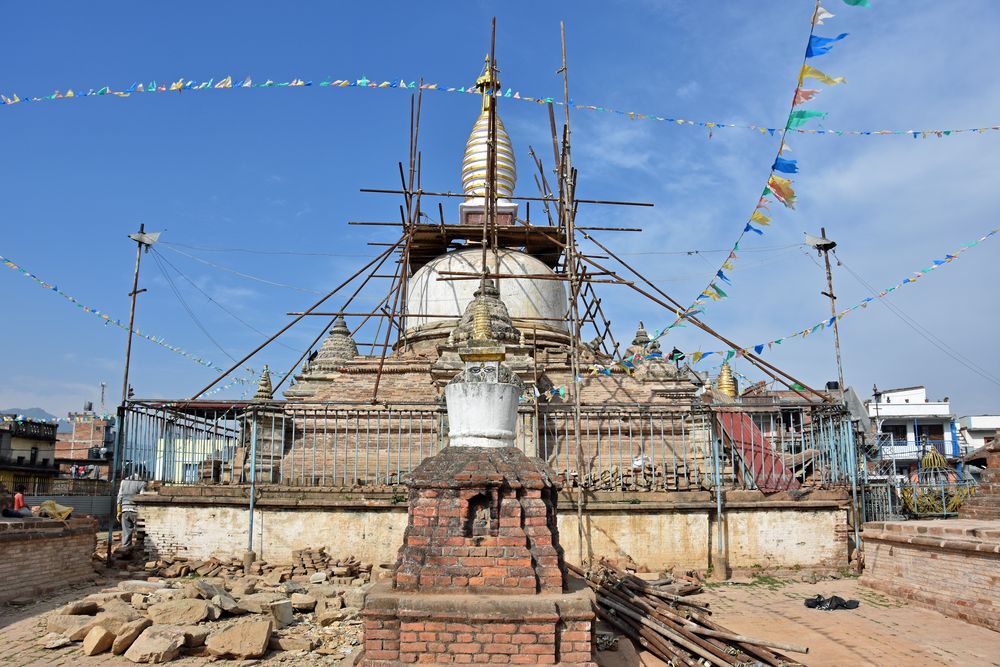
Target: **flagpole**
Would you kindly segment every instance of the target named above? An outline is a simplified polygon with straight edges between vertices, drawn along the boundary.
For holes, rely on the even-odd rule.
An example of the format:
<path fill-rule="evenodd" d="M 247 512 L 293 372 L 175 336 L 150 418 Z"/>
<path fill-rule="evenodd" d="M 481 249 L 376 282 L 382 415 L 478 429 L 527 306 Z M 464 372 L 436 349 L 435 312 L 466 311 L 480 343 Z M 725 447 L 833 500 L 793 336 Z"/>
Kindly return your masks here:
<path fill-rule="evenodd" d="M 129 294 L 131 299 L 123 376 L 121 400 L 117 412 L 117 424 L 111 469 L 109 473 L 109 507 L 106 564 L 111 566 L 115 509 L 115 483 L 121 456 L 120 455 L 124 437 L 124 420 L 128 397 L 130 365 L 136 306 L 138 294 L 147 291 L 138 289 L 138 283 L 142 251 L 151 247 L 158 234 L 147 235 L 144 230 L 144 223 L 140 223 L 138 233 L 128 235 L 137 245 L 132 288 Z"/>
<path fill-rule="evenodd" d="M 821 245 L 817 246 L 818 251 L 823 254 L 825 262 L 825 268 L 827 283 L 827 292 L 821 293 L 829 298 L 831 309 L 831 317 L 833 325 L 837 368 L 839 387 L 842 398 L 846 388 L 844 382 L 844 375 L 842 365 L 841 349 L 836 304 L 836 297 L 833 288 L 831 266 L 829 258 L 829 251 L 836 247 L 836 243 L 827 239 L 825 235 L 825 227 L 821 227 L 821 236 L 824 241 Z"/>

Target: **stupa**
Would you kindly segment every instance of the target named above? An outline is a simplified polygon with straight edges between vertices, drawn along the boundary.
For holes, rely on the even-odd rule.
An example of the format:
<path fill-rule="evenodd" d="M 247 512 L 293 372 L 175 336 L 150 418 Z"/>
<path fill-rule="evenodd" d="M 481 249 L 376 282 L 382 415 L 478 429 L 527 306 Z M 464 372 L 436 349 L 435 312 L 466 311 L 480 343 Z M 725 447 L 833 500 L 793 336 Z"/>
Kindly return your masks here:
<path fill-rule="evenodd" d="M 365 636 L 363 666 L 385 667 L 422 662 L 435 664 L 478 660 L 486 654 L 492 664 L 535 664 L 592 665 L 594 614 L 590 590 L 568 578 L 557 526 L 558 485 L 544 460 L 527 456 L 515 446 L 516 411 L 525 386 L 505 362 L 507 344 L 520 336 L 485 277 L 451 337 L 462 342 L 458 352 L 464 366 L 446 385 L 449 445 L 419 465 L 410 476 L 408 520 L 391 583 L 382 583 L 367 595 L 364 611 Z"/>

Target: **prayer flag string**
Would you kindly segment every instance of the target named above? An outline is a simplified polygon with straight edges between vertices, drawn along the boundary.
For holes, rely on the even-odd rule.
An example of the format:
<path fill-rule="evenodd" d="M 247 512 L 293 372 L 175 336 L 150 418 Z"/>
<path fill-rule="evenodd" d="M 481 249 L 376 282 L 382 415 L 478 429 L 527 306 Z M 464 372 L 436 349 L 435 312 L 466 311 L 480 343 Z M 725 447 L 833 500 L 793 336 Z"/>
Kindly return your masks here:
<path fill-rule="evenodd" d="M 86 305 L 71 295 L 66 293 L 57 286 L 49 283 L 4 256 L 0 255 L 0 263 L 9 268 L 32 280 L 41 287 L 54 292 L 59 295 L 82 311 L 93 315 L 104 321 L 105 325 L 114 326 L 128 332 L 128 324 L 123 322 L 100 310 Z M 187 351 L 180 347 L 167 342 L 163 337 L 148 334 L 134 328 L 131 330 L 134 334 L 201 365 L 221 373 L 225 370 L 209 361 Z M 221 388 L 227 388 L 233 384 L 245 384 L 250 382 L 244 379 L 240 379 Z M 245 369 L 252 375 L 256 375 L 256 371 L 251 368 Z"/>

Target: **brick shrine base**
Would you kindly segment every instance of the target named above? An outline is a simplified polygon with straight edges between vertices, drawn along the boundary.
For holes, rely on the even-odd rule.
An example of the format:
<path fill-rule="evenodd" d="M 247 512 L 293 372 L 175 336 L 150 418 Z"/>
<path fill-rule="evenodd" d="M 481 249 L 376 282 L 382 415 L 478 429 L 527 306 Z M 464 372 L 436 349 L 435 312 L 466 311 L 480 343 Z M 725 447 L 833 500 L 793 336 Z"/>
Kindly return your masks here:
<path fill-rule="evenodd" d="M 569 577 L 569 592 L 528 596 L 407 593 L 394 591 L 389 583 L 379 584 L 368 593 L 363 613 L 365 632 L 364 655 L 359 664 L 363 667 L 393 667 L 412 664 L 515 664 L 593 667 L 593 633 L 594 627 L 593 594 L 579 579 Z"/>
<path fill-rule="evenodd" d="M 1000 632 L 1000 522 L 964 519 L 889 522 L 871 522 L 864 524 L 865 570 L 860 582 L 866 586 L 938 611 L 946 615 Z"/>

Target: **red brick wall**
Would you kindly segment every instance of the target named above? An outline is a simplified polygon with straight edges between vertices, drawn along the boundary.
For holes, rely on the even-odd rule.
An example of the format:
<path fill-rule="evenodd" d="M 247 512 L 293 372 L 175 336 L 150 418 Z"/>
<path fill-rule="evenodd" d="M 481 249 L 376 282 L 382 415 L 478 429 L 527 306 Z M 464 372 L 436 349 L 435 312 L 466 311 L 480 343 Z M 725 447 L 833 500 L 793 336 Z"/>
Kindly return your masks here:
<path fill-rule="evenodd" d="M 0 604 L 21 597 L 30 597 L 76 584 L 94 577 L 91 558 L 96 546 L 96 519 L 72 519 L 67 522 L 49 520 L 1 522 L 0 528 Z"/>
<path fill-rule="evenodd" d="M 587 620 L 544 621 L 531 619 L 526 622 L 498 621 L 476 622 L 460 622 L 448 620 L 416 620 L 392 618 L 366 618 L 364 667 L 386 667 L 402 664 L 510 664 L 519 665 L 589 664 L 592 658 L 592 623 Z"/>
<path fill-rule="evenodd" d="M 929 520 L 902 522 L 873 522 L 864 525 L 865 571 L 860 583 L 872 588 L 936 610 L 944 614 L 995 630 L 1000 631 L 1000 536 L 1000 522 L 959 520 Z"/>

